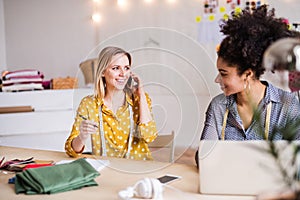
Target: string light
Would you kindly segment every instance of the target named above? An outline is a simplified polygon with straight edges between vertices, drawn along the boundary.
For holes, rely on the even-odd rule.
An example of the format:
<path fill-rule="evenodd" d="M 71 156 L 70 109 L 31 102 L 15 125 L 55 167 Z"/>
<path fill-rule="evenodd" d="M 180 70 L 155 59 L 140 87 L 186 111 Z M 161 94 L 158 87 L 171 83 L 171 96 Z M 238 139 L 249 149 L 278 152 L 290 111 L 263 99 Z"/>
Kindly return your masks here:
<path fill-rule="evenodd" d="M 125 6 L 126 4 L 126 0 L 117 0 L 117 4 L 120 6 Z"/>
<path fill-rule="evenodd" d="M 152 3 L 154 1 L 152 0 L 143 0 L 147 3 Z"/>
<path fill-rule="evenodd" d="M 170 3 L 171 4 L 176 3 L 177 0 L 167 0 L 169 4 Z"/>
<path fill-rule="evenodd" d="M 94 4 L 94 9 L 92 17 L 91 17 L 93 22 L 95 23 L 99 23 L 101 20 L 101 16 L 99 10 L 100 4 L 102 0 L 93 0 Z"/>
<path fill-rule="evenodd" d="M 101 20 L 101 15 L 98 13 L 94 13 L 92 16 L 92 20 L 97 23 L 99 23 Z"/>

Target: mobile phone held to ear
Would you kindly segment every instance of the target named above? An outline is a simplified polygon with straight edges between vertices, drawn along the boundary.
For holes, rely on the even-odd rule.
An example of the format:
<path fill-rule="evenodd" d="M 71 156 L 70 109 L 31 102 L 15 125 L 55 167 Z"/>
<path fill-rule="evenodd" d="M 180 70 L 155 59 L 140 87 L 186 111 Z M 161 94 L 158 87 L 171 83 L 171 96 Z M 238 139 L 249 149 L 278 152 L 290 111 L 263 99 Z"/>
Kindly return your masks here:
<path fill-rule="evenodd" d="M 176 180 L 179 179 L 181 179 L 181 177 L 179 176 L 168 174 L 165 175 L 161 177 L 157 178 L 162 184 L 166 184 Z"/>
<path fill-rule="evenodd" d="M 128 84 L 130 87 L 132 89 L 138 85 L 138 83 L 134 81 L 135 80 L 131 77 L 133 76 L 130 76 L 128 82 Z"/>

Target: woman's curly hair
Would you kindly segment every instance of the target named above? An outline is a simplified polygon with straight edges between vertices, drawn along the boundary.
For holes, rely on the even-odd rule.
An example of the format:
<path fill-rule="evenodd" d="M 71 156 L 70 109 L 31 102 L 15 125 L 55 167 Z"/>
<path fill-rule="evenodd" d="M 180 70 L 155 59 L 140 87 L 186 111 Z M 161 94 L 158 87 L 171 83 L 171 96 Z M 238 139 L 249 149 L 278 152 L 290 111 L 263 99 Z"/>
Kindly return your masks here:
<path fill-rule="evenodd" d="M 240 76 L 245 70 L 249 69 L 253 70 L 257 79 L 266 71 L 262 65 L 263 56 L 264 52 L 270 44 L 278 39 L 285 37 L 293 37 L 296 33 L 288 29 L 288 25 L 284 22 L 282 18 L 275 18 L 275 8 L 268 11 L 267 5 L 263 5 L 252 11 L 244 10 L 239 14 L 232 13 L 231 18 L 225 21 L 220 25 L 221 31 L 225 36 L 225 37 L 221 44 L 217 55 L 220 57 L 230 65 L 238 66 L 237 67 Z"/>

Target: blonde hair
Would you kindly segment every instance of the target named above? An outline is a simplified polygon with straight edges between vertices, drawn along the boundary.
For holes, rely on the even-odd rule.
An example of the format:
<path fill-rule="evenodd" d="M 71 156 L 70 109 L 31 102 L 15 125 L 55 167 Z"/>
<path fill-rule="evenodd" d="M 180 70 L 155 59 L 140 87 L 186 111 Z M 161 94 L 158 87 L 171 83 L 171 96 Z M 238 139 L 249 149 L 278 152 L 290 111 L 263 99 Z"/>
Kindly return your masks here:
<path fill-rule="evenodd" d="M 126 55 L 129 61 L 129 65 L 131 65 L 131 55 L 127 52 L 119 47 L 109 46 L 110 47 L 105 47 L 100 53 L 98 57 L 98 62 L 96 74 L 95 89 L 94 94 L 95 92 L 95 97 L 98 98 L 103 99 L 105 95 L 105 89 L 106 85 L 104 77 L 102 76 L 104 72 L 111 62 L 112 61 L 112 57 L 118 54 L 121 54 Z M 128 91 L 129 86 L 128 84 L 130 83 L 127 83 L 125 87 L 124 91 Z"/>

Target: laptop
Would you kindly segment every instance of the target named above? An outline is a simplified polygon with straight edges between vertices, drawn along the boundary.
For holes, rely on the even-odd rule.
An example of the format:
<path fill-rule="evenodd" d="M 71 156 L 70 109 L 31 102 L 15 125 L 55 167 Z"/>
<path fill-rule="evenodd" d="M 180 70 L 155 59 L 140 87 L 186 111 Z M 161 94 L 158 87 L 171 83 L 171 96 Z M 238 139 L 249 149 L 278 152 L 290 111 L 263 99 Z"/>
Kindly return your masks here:
<path fill-rule="evenodd" d="M 257 195 L 265 192 L 276 191 L 281 191 L 285 188 L 285 183 L 283 180 L 277 164 L 275 163 L 275 159 L 267 152 L 268 148 L 268 143 L 265 141 L 229 141 L 207 140 L 201 140 L 199 147 L 199 165 L 200 193 L 204 194 L 225 195 Z M 291 158 L 293 148 L 289 147 L 284 152 L 283 158 Z M 277 147 L 282 147 L 287 143 L 284 141 L 276 141 L 275 143 Z M 283 161 L 284 164 L 287 161 Z"/>

